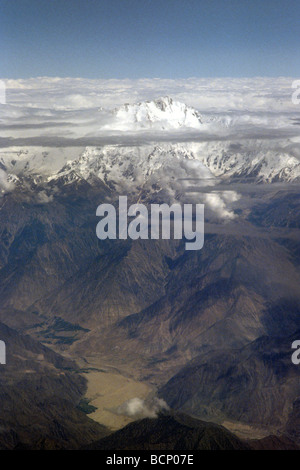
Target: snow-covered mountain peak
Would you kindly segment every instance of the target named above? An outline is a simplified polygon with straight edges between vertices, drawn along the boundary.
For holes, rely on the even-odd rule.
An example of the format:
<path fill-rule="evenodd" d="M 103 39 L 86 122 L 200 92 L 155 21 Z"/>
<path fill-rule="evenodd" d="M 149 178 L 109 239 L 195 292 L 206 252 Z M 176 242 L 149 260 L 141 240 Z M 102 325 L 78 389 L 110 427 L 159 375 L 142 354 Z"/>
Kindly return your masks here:
<path fill-rule="evenodd" d="M 135 104 L 126 104 L 115 110 L 114 113 L 115 120 L 108 126 L 112 129 L 133 131 L 134 130 L 145 130 L 149 129 L 164 130 L 168 130 L 184 128 L 201 129 L 202 122 L 200 114 L 193 108 L 181 102 L 175 101 L 171 98 L 167 96 L 151 101 L 146 101 Z"/>

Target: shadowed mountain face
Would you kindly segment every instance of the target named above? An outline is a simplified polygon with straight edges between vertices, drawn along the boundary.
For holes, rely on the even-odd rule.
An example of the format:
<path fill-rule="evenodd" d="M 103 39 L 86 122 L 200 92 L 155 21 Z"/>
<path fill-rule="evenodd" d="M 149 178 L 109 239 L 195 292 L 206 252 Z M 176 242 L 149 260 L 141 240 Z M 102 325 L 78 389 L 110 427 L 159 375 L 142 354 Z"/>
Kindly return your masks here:
<path fill-rule="evenodd" d="M 300 215 L 299 192 L 284 192 L 280 195 L 275 194 L 273 198 L 266 203 L 258 205 L 252 212 L 249 218 L 252 222 L 259 226 L 268 227 L 282 227 L 291 229 L 300 227 Z"/>
<path fill-rule="evenodd" d="M 300 385 L 298 368 L 291 361 L 291 345 L 297 333 L 291 337 L 279 338 L 261 337 L 243 348 L 237 349 L 225 349 L 201 354 L 189 363 L 165 385 L 160 389 L 160 394 L 172 408 L 179 409 L 205 419 L 209 419 L 218 417 L 220 421 L 227 419 L 257 425 L 261 427 L 285 430 L 287 420 L 291 435 L 296 436 L 295 424 L 299 425 L 299 419 L 295 405 L 292 416 L 293 401 L 300 393 Z"/>
<path fill-rule="evenodd" d="M 300 442 L 300 399 L 299 397 L 294 401 L 293 405 L 293 409 L 291 411 L 287 421 L 285 431 L 288 436 L 293 440 L 299 442 Z"/>
<path fill-rule="evenodd" d="M 192 451 L 203 450 L 299 450 L 299 447 L 288 437 L 283 435 L 279 437 L 273 435 L 262 439 L 250 440 L 244 440 L 237 437 L 222 426 L 211 423 L 198 420 L 182 413 L 163 414 L 153 419 L 149 418 L 137 421 L 128 425 L 124 428 L 108 436 L 85 447 L 85 449 L 94 450 L 177 450 L 187 450 Z"/>
<path fill-rule="evenodd" d="M 65 352 L 75 358 L 100 356 L 115 366 L 126 365 L 132 375 L 160 388 L 160 393 L 172 407 L 205 419 L 221 422 L 227 419 L 275 431 L 287 428 L 289 437 L 297 439 L 298 414 L 292 412 L 293 404 L 300 394 L 298 368 L 292 365 L 290 347 L 300 328 L 300 279 L 297 232 L 287 233 L 284 227 L 297 221 L 297 211 L 286 216 L 287 194 L 276 193 L 277 211 L 261 211 L 262 204 L 270 206 L 272 197 L 266 196 L 251 212 L 241 213 L 239 219 L 225 224 L 209 224 L 203 250 L 191 252 L 185 251 L 183 240 L 98 241 L 95 234 L 97 205 L 111 197 L 111 190 L 99 181 L 92 184 L 77 179 L 66 186 L 62 183 L 53 199 L 45 204 L 36 202 L 36 191 L 11 192 L 5 196 L 0 213 L 2 235 L 0 280 L 2 321 L 22 332 L 28 332 L 39 340 Z M 79 419 L 74 405 L 83 391 L 83 386 L 74 399 L 63 390 L 61 396 L 69 403 L 71 419 L 70 428 Z M 43 405 L 52 415 L 63 406 L 53 396 L 58 380 L 55 374 L 52 395 L 44 395 L 48 405 Z M 64 439 L 64 432 L 51 428 L 48 434 L 51 443 L 42 441 L 39 446 L 55 445 L 51 440 L 58 432 L 58 440 Z M 34 397 L 29 373 L 24 375 L 24 389 Z M 12 391 L 9 405 L 15 407 L 18 400 Z M 67 439 L 76 446 L 78 439 L 67 434 Z M 19 424 L 12 423 L 9 428 L 19 430 Z M 20 440 L 26 443 L 27 434 L 21 434 Z M 68 390 L 69 374 L 64 379 Z M 38 414 L 41 406 L 36 395 Z M 32 431 L 35 442 L 39 437 Z M 148 195 L 144 201 L 152 202 Z"/>
<path fill-rule="evenodd" d="M 98 220 L 95 215 L 95 209 L 109 193 L 101 194 L 98 187 L 82 186 L 75 183 L 72 188 L 70 195 L 64 193 L 53 202 L 46 204 L 27 203 L 24 210 L 22 203 L 24 195 L 8 195 L 0 215 L 2 235 L 0 280 L 2 304 L 1 318 L 10 323 L 14 321 L 10 314 L 10 309 L 27 311 L 25 322 L 32 323 L 32 313 L 61 316 L 72 322 L 81 323 L 86 327 L 101 324 L 111 324 L 130 313 L 141 310 L 163 294 L 165 277 L 169 271 L 165 256 L 172 256 L 175 249 L 166 242 L 163 247 L 152 244 L 150 252 L 147 245 L 141 246 L 137 242 L 133 248 L 131 242 L 108 241 L 100 243 L 94 231 Z"/>
<path fill-rule="evenodd" d="M 1 365 L 0 386 L 0 449 L 12 449 L 20 443 L 39 448 L 46 443 L 37 443 L 42 439 L 52 443 L 51 445 L 57 448 L 75 448 L 82 444 L 83 440 L 88 443 L 106 434 L 106 429 L 88 418 L 77 406 L 85 390 L 85 379 L 78 374 L 76 364 L 72 361 L 66 359 L 42 345 L 27 335 L 22 335 L 0 323 L 0 337 L 6 344 L 6 364 Z"/>
<path fill-rule="evenodd" d="M 10 310 L 27 312 L 17 321 L 38 324 L 47 318 L 60 317 L 72 323 L 78 323 L 84 328 L 91 328 L 109 326 L 125 318 L 119 326 L 148 344 L 149 348 L 161 352 L 175 345 L 173 339 L 176 335 L 176 346 L 187 348 L 212 347 L 230 344 L 235 347 L 252 340 L 262 334 L 288 334 L 299 327 L 299 267 L 296 256 L 298 245 L 297 240 L 283 238 L 266 231 L 262 236 L 243 220 L 227 225 L 230 234 L 219 234 L 220 226 L 215 225 L 215 233 L 206 235 L 204 248 L 198 252 L 186 252 L 182 241 L 98 241 L 95 235 L 96 218 L 94 209 L 105 196 L 90 186 L 82 188 L 75 184 L 69 197 L 64 194 L 48 204 L 29 204 L 23 210 L 20 196 L 8 195 L 0 214 L 3 243 L 1 249 L 2 268 L 0 272 L 2 305 L 1 318 L 13 326 L 15 319 Z M 165 327 L 153 337 L 151 327 L 163 320 Z M 146 334 L 152 335 L 147 342 Z"/>
<path fill-rule="evenodd" d="M 249 445 L 238 438 L 221 426 L 196 420 L 186 415 L 180 414 L 174 415 L 166 415 L 153 419 L 147 418 L 128 425 L 121 430 L 103 439 L 88 446 L 87 449 L 100 450 L 243 450 L 250 449 Z"/>
<path fill-rule="evenodd" d="M 248 441 L 247 442 L 249 446 L 250 446 L 252 450 L 300 450 L 300 446 L 284 435 L 280 437 L 272 435 L 261 439 Z"/>
<path fill-rule="evenodd" d="M 119 324 L 131 334 L 140 338 L 153 349 L 162 352 L 166 350 L 167 345 L 187 347 L 195 351 L 200 348 L 218 348 L 228 345 L 235 347 L 250 341 L 262 334 L 289 334 L 299 327 L 299 317 L 300 295 L 298 289 L 300 279 L 298 271 L 294 266 L 289 252 L 274 241 L 252 237 L 240 237 L 211 235 L 206 237 L 205 248 L 199 252 L 189 253 L 184 252 L 174 260 L 168 260 L 170 271 L 165 289 L 167 294 L 146 309 L 135 315 L 127 317 Z M 158 331 L 155 337 L 148 341 L 146 336 L 163 318 L 166 331 Z M 285 272 L 284 279 L 281 272 Z"/>

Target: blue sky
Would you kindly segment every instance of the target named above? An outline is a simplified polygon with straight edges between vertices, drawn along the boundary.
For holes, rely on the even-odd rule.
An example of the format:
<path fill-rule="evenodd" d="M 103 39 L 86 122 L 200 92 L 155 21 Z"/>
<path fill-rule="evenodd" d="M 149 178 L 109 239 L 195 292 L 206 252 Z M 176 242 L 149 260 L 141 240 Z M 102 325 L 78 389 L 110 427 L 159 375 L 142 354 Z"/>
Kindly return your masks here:
<path fill-rule="evenodd" d="M 101 78 L 148 78 L 224 77 L 285 76 L 300 77 L 300 0 L 4 0 L 0 1 L 0 77 L 5 78 L 24 78 L 42 76 Z"/>

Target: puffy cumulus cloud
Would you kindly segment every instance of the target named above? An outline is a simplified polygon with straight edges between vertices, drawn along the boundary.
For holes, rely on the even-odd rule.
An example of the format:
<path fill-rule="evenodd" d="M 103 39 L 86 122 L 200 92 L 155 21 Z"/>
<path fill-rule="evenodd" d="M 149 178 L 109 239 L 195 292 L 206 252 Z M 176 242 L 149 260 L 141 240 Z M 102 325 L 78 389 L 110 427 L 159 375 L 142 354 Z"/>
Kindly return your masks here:
<path fill-rule="evenodd" d="M 0 168 L 0 195 L 10 191 L 13 190 L 15 185 L 9 175 L 4 170 Z"/>
<path fill-rule="evenodd" d="M 122 415 L 124 415 L 128 417 L 137 419 L 142 418 L 148 417 L 153 418 L 157 417 L 159 412 L 170 409 L 169 408 L 165 401 L 156 397 L 146 403 L 146 401 L 140 398 L 135 397 L 129 400 L 124 403 L 117 408 L 116 413 Z"/>
<path fill-rule="evenodd" d="M 180 154 L 180 146 L 176 145 L 174 147 L 170 146 L 166 146 L 165 153 L 159 158 L 164 157 L 160 167 L 155 168 L 150 176 L 149 174 L 146 184 L 142 188 L 149 189 L 155 187 L 161 188 L 169 197 L 170 202 L 174 202 L 178 199 L 188 202 L 194 202 L 199 201 L 199 193 L 203 186 L 212 186 L 217 182 L 208 168 L 200 161 L 186 158 Z M 189 191 L 191 185 L 196 178 L 197 184 L 197 188 L 196 197 L 194 192 Z M 175 149 L 181 157 L 181 159 L 173 155 Z"/>
<path fill-rule="evenodd" d="M 219 219 L 226 219 L 231 220 L 237 217 L 233 210 L 229 209 L 228 203 L 236 202 L 240 197 L 238 193 L 234 191 L 214 191 L 204 195 L 204 202 L 208 210 L 213 214 L 213 218 Z"/>
<path fill-rule="evenodd" d="M 37 199 L 38 203 L 42 204 L 46 204 L 53 201 L 53 195 L 46 195 L 48 194 L 44 191 L 41 191 L 37 193 Z"/>

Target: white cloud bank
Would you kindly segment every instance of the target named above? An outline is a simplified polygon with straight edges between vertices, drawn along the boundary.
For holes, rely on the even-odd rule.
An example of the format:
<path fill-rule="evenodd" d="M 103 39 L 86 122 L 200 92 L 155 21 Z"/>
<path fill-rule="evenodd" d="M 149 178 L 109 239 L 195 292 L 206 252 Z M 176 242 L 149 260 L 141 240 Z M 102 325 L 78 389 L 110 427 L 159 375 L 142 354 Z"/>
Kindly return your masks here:
<path fill-rule="evenodd" d="M 5 80 L 7 92 L 7 102 L 11 104 L 37 108 L 64 109 L 83 109 L 95 107 L 113 108 L 128 103 L 134 103 L 167 95 L 203 111 L 226 111 L 230 110 L 239 111 L 291 111 L 294 106 L 291 99 L 293 91 L 292 85 L 294 78 L 283 77 L 279 78 L 212 78 L 168 79 L 141 79 L 137 80 L 123 79 L 97 80 L 65 78 L 52 78 L 42 77 L 38 78 L 13 80 L 9 79 Z"/>
<path fill-rule="evenodd" d="M 84 145 L 97 145 L 93 140 L 112 136 L 110 123 L 114 118 L 113 110 L 122 106 L 126 103 L 132 104 L 156 99 L 162 96 L 169 96 L 175 100 L 197 109 L 203 117 L 206 123 L 213 122 L 214 126 L 204 126 L 202 132 L 189 136 L 185 133 L 187 139 L 214 139 L 227 138 L 237 134 L 242 138 L 246 137 L 275 138 L 281 137 L 292 138 L 299 134 L 300 107 L 292 103 L 293 78 L 270 78 L 232 79 L 228 78 L 210 79 L 193 78 L 181 80 L 154 79 L 124 80 L 97 80 L 65 78 L 41 78 L 22 80 L 4 80 L 6 84 L 6 105 L 1 105 L 1 119 L 0 126 L 3 146 L 11 139 L 18 139 L 29 145 L 30 139 L 34 141 L 30 145 L 56 145 L 71 145 L 71 140 L 86 139 Z M 175 138 L 172 133 L 168 136 L 164 134 L 154 136 L 158 139 Z M 148 132 L 145 137 L 149 140 L 153 135 Z M 126 136 L 122 136 L 125 140 L 129 138 L 124 128 Z"/>

